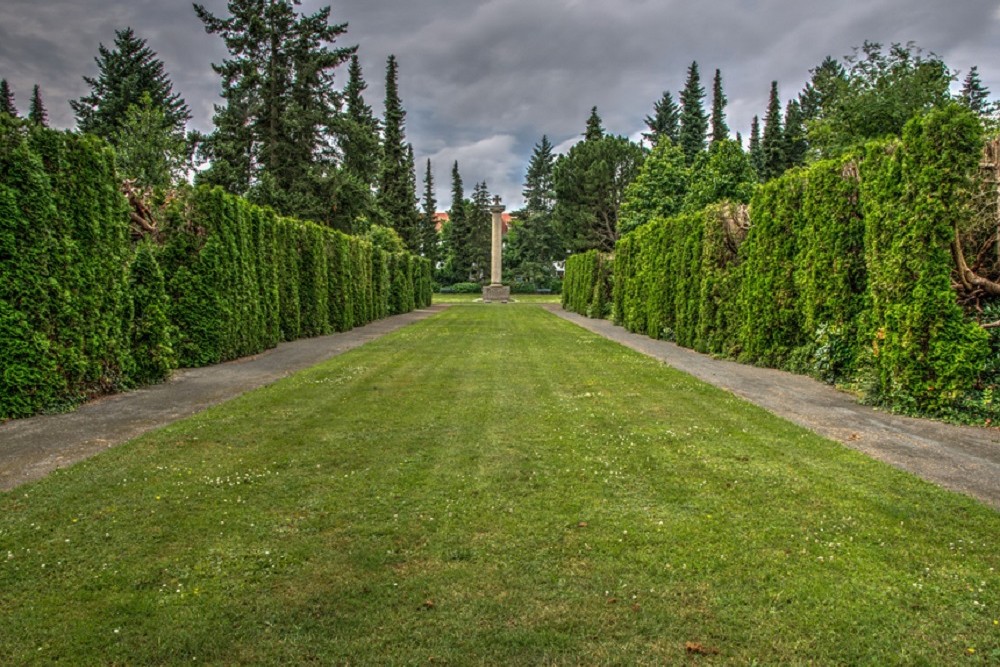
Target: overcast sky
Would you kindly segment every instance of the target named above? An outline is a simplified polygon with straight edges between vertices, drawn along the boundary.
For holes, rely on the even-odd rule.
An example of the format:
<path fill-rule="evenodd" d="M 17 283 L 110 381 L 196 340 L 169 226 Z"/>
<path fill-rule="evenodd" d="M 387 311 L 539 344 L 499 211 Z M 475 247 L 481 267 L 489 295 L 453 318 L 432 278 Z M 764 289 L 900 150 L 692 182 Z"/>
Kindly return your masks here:
<path fill-rule="evenodd" d="M 698 61 L 706 89 L 716 68 L 722 70 L 729 125 L 747 137 L 752 115 L 763 115 L 771 80 L 777 80 L 783 102 L 800 91 L 812 69 L 828 54 L 840 59 L 865 41 L 911 42 L 938 55 L 962 77 L 976 64 L 987 87 L 1000 97 L 1000 0 L 843 0 L 505 0 L 303 0 L 302 12 L 332 5 L 332 21 L 350 24 L 340 45 L 357 45 L 369 87 L 365 100 L 381 114 L 385 57 L 395 53 L 400 63 L 400 93 L 407 112 L 407 139 L 413 143 L 421 180 L 427 157 L 433 161 L 440 210 L 449 206 L 451 163 L 458 159 L 467 194 L 482 179 L 512 209 L 521 206 L 521 183 L 533 145 L 545 134 L 563 151 L 580 137 L 591 107 L 596 105 L 608 132 L 636 137 L 645 127 L 643 121 L 665 89 L 677 96 L 691 60 Z M 98 44 L 113 45 L 114 31 L 130 25 L 162 59 L 175 87 L 193 110 L 193 128 L 209 130 L 221 83 L 210 67 L 226 56 L 220 37 L 205 33 L 189 2 L 180 0 L 1 0 L 0 5 L 0 76 L 12 84 L 20 112 L 27 111 L 32 85 L 39 83 L 53 126 L 71 128 L 76 123 L 67 101 L 89 92 L 82 76 L 95 74 Z M 226 0 L 204 0 L 215 15 L 226 15 Z"/>

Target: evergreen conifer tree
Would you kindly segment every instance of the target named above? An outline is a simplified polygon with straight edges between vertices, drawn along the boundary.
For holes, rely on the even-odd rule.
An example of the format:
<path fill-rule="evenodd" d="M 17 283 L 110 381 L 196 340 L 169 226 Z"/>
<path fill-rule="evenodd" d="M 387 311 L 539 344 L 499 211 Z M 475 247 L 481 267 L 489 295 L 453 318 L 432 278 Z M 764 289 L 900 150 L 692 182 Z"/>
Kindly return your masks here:
<path fill-rule="evenodd" d="M 17 117 L 18 114 L 15 105 L 13 92 L 6 79 L 2 79 L 0 82 L 0 113 L 5 113 L 13 117 Z"/>
<path fill-rule="evenodd" d="M 30 104 L 28 118 L 32 123 L 45 127 L 48 127 L 48 118 L 47 111 L 43 103 L 39 85 L 35 84 L 33 89 L 32 98 Z"/>
<path fill-rule="evenodd" d="M 526 204 L 526 208 L 529 213 L 551 212 L 554 203 L 553 180 L 553 172 L 555 159 L 552 152 L 553 148 L 546 135 L 542 136 L 540 143 L 536 144 L 526 172 L 523 194 Z"/>
<path fill-rule="evenodd" d="M 172 91 L 172 84 L 164 70 L 164 64 L 148 46 L 146 40 L 137 37 L 131 27 L 116 31 L 113 50 L 99 44 L 99 56 L 95 58 L 99 72 L 97 77 L 83 77 L 91 89 L 90 94 L 69 102 L 76 115 L 79 130 L 101 136 L 114 144 L 131 106 L 142 106 L 144 96 L 148 96 L 152 106 L 162 110 L 164 126 L 169 133 L 183 132 L 191 116 L 189 109 L 180 95 Z"/>
<path fill-rule="evenodd" d="M 432 262 L 432 267 L 436 267 L 439 257 L 438 234 L 436 228 L 436 210 L 437 204 L 435 193 L 431 159 L 427 158 L 424 181 L 423 214 L 421 218 L 420 234 L 421 248 L 421 254 Z"/>
<path fill-rule="evenodd" d="M 686 162 L 689 166 L 693 164 L 699 153 L 705 150 L 706 135 L 708 128 L 708 116 L 703 107 L 702 101 L 705 96 L 705 88 L 701 85 L 697 62 L 693 62 L 688 69 L 686 84 L 680 95 L 681 108 L 679 138 L 679 143 L 685 155 Z"/>
<path fill-rule="evenodd" d="M 329 178 L 334 162 L 329 133 L 335 126 L 341 93 L 333 85 L 334 70 L 354 53 L 356 47 L 330 48 L 346 30 L 346 24 L 331 24 L 329 6 L 307 16 L 296 13 L 296 0 L 229 0 L 229 16 L 220 19 L 198 4 L 194 10 L 209 34 L 220 34 L 231 57 L 212 67 L 222 77 L 224 106 L 216 106 L 215 130 L 201 145 L 202 154 L 212 162 L 210 169 L 200 174 L 198 181 L 221 185 L 237 194 L 249 194 L 254 200 L 275 207 L 279 212 L 330 224 L 333 181 Z"/>
<path fill-rule="evenodd" d="M 383 128 L 384 128 L 382 162 L 379 180 L 379 205 L 386 215 L 391 227 L 395 229 L 410 250 L 418 250 L 419 242 L 413 222 L 415 218 L 414 198 L 411 193 L 410 183 L 411 179 L 407 145 L 405 141 L 405 113 L 398 92 L 398 65 L 394 55 L 390 55 L 387 60 Z"/>
<path fill-rule="evenodd" d="M 445 237 L 453 279 L 464 281 L 469 280 L 471 269 L 471 262 L 467 248 L 469 233 L 466 216 L 463 182 L 460 174 L 458 162 L 454 161 L 452 170 L 451 207 L 449 213 L 449 220 Z"/>
<path fill-rule="evenodd" d="M 800 104 L 796 99 L 792 99 L 787 102 L 785 113 L 785 120 L 783 133 L 784 167 L 788 168 L 805 165 L 807 150 L 808 149 Z"/>
<path fill-rule="evenodd" d="M 752 166 L 754 167 L 759 179 L 763 180 L 764 164 L 764 158 L 761 143 L 759 118 L 754 116 L 751 123 L 751 129 L 749 141 L 748 152 Z"/>
<path fill-rule="evenodd" d="M 379 153 L 381 149 L 379 142 L 379 125 L 373 114 L 371 107 L 364 101 L 363 92 L 368 87 L 363 77 L 358 55 L 351 56 L 348 72 L 349 80 L 344 92 L 346 107 L 345 125 L 341 142 L 341 147 L 343 154 L 343 168 L 367 186 L 373 187 L 378 183 L 379 169 Z"/>
<path fill-rule="evenodd" d="M 666 137 L 676 144 L 679 140 L 679 133 L 680 111 L 670 92 L 664 91 L 660 100 L 654 104 L 654 115 L 645 117 L 645 122 L 651 132 L 642 134 L 645 139 L 655 146 L 660 137 Z"/>
<path fill-rule="evenodd" d="M 972 66 L 964 80 L 960 95 L 961 101 L 971 110 L 978 115 L 983 116 L 989 113 L 988 99 L 990 94 L 988 88 L 983 84 L 978 72 L 978 66 Z"/>
<path fill-rule="evenodd" d="M 586 141 L 592 141 L 601 139 L 604 135 L 605 130 L 602 125 L 602 121 L 598 113 L 597 108 L 595 105 L 592 109 L 586 125 L 586 129 L 583 135 Z"/>
<path fill-rule="evenodd" d="M 719 69 L 716 69 L 713 81 L 713 103 L 711 115 L 711 143 L 714 144 L 724 139 L 729 139 L 729 128 L 725 119 L 725 107 L 728 101 L 723 91 L 722 86 L 721 73 Z"/>
<path fill-rule="evenodd" d="M 761 148 L 763 167 L 763 172 L 760 174 L 762 181 L 767 181 L 780 175 L 784 170 L 786 162 L 783 128 L 777 82 L 772 81 L 767 110 L 764 120 L 764 126 L 761 141 Z"/>

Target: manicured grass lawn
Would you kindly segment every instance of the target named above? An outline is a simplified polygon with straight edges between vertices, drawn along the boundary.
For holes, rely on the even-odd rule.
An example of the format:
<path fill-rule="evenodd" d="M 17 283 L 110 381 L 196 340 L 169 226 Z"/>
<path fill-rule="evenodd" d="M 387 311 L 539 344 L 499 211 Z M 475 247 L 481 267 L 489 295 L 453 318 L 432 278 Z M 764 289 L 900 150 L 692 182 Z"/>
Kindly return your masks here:
<path fill-rule="evenodd" d="M 498 307 L 458 306 L 343 356 L 10 493 L 0 494 L 0 663 L 131 664 L 677 664 L 996 664 L 1000 659 L 1000 515 L 816 436 L 528 304 Z"/>
<path fill-rule="evenodd" d="M 481 294 L 460 294 L 434 293 L 433 298 L 433 304 L 470 304 L 481 300 Z M 528 303 L 560 303 L 561 297 L 559 294 L 512 294 L 511 298 L 513 302 L 521 304 Z"/>

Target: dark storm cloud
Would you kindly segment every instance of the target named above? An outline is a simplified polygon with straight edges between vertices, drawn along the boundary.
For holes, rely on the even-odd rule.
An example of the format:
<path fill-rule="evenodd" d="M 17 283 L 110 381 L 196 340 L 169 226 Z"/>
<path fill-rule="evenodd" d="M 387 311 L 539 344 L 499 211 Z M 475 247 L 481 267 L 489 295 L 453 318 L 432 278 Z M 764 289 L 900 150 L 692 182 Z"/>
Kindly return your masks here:
<path fill-rule="evenodd" d="M 432 158 L 442 207 L 448 206 L 450 164 L 458 159 L 467 188 L 484 179 L 513 206 L 520 204 L 520 182 L 532 146 L 545 133 L 556 144 L 567 148 L 581 133 L 591 106 L 597 106 L 608 131 L 635 137 L 663 90 L 679 91 L 691 60 L 698 60 L 706 89 L 716 68 L 723 72 L 731 129 L 747 134 L 752 116 L 763 112 L 771 79 L 778 81 L 783 101 L 798 93 L 813 67 L 828 55 L 840 58 L 867 39 L 885 43 L 913 41 L 963 72 L 978 63 L 986 84 L 1000 94 L 1000 43 L 1000 18 L 995 0 L 965 0 L 951 4 L 932 0 L 875 0 L 834 4 L 812 0 L 708 0 L 696 3 L 685 0 L 489 0 L 482 2 L 463 0 L 342 0 L 333 2 L 333 21 L 350 23 L 342 45 L 358 44 L 369 87 L 366 98 L 377 111 L 381 106 L 385 58 L 393 52 L 400 61 L 400 90 L 407 113 L 408 138 L 414 143 L 421 174 L 426 157 Z M 32 83 L 40 83 L 54 125 L 73 126 L 73 116 L 65 101 L 87 92 L 81 75 L 94 73 L 98 43 L 112 44 L 115 29 L 131 25 L 163 59 L 175 85 L 193 110 L 195 127 L 208 130 L 220 83 L 209 65 L 225 56 L 219 37 L 206 35 L 187 1 L 6 0 L 0 10 L 0 74 L 14 85 L 19 108 L 26 109 Z M 208 0 L 204 4 L 216 14 L 225 14 L 225 0 Z M 328 2 L 307 0 L 301 9 L 312 12 Z"/>

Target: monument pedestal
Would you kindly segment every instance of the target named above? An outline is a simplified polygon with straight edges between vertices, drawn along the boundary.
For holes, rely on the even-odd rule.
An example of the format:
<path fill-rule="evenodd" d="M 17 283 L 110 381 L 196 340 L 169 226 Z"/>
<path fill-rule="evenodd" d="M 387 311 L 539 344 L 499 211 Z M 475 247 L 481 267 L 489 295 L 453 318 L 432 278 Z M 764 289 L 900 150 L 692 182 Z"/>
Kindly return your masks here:
<path fill-rule="evenodd" d="M 496 302 L 507 303 L 510 299 L 510 287 L 501 285 L 491 285 L 483 287 L 482 297 L 484 303 Z"/>

